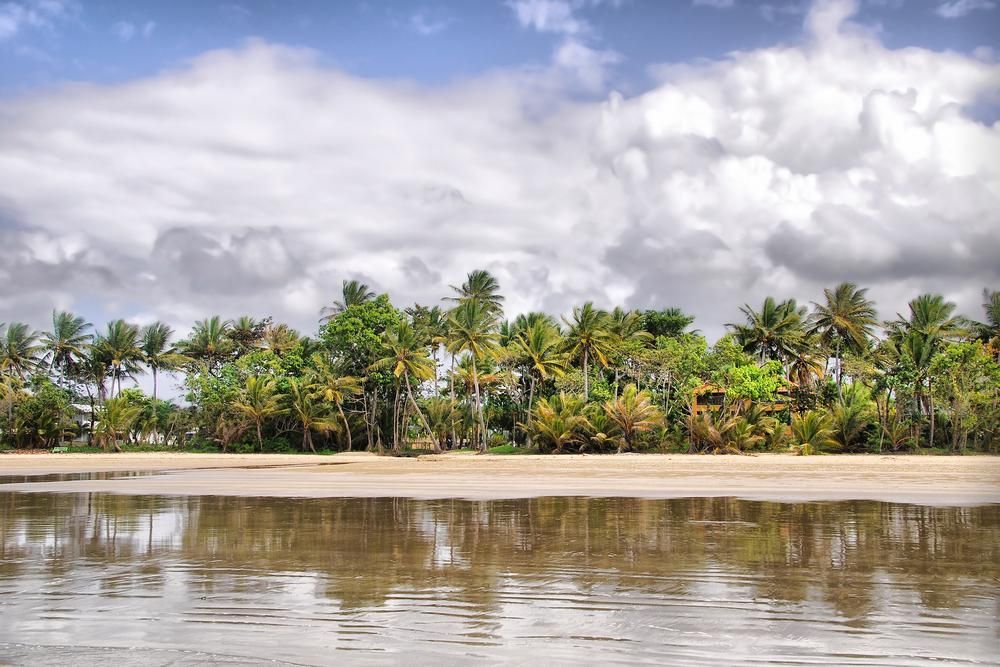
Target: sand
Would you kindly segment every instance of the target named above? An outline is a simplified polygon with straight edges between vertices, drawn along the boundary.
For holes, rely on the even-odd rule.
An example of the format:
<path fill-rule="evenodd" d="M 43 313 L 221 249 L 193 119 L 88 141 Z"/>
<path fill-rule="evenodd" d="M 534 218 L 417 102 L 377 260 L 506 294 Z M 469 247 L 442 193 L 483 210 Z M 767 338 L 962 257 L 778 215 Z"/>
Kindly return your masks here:
<path fill-rule="evenodd" d="M 864 499 L 937 505 L 966 505 L 1000 503 L 1000 456 L 941 457 L 931 456 L 825 456 L 803 457 L 775 454 L 751 456 L 635 455 L 591 456 L 479 456 L 462 453 L 406 458 L 382 457 L 361 453 L 326 456 L 186 454 L 0 454 L 0 477 L 6 477 L 0 491 L 101 492 L 152 495 L 217 495 L 295 497 L 388 497 L 493 499 L 556 495 L 657 498 L 731 496 L 750 499 L 792 501 Z M 137 477 L 87 479 L 89 473 L 144 472 L 152 474 Z M 72 478 L 41 477 L 39 481 L 17 480 L 18 475 L 60 475 Z"/>

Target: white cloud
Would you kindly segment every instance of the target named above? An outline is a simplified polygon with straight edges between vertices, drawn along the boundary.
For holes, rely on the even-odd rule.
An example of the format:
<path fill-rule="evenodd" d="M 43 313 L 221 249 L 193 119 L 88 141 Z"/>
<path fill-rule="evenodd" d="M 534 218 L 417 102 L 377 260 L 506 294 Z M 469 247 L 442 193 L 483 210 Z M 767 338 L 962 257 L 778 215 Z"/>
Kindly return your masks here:
<path fill-rule="evenodd" d="M 569 0 L 508 0 L 506 4 L 513 10 L 521 26 L 543 32 L 559 33 L 569 35 L 576 35 L 589 32 L 591 28 L 588 22 L 576 16 L 575 10 L 580 3 Z"/>
<path fill-rule="evenodd" d="M 0 5 L 0 42 L 13 38 L 26 29 L 48 29 L 53 27 L 56 22 L 69 16 L 75 12 L 75 5 L 59 0 L 29 0 L 20 2 L 5 2 Z"/>
<path fill-rule="evenodd" d="M 131 40 L 135 36 L 137 29 L 133 23 L 126 21 L 119 21 L 112 26 L 112 30 L 119 39 L 126 42 Z"/>
<path fill-rule="evenodd" d="M 443 31 L 454 22 L 454 18 L 450 16 L 441 16 L 435 15 L 425 10 L 420 10 L 412 15 L 409 22 L 410 28 L 419 34 L 426 36 L 434 35 Z"/>
<path fill-rule="evenodd" d="M 959 18 L 977 10 L 991 10 L 996 8 L 996 3 L 992 0 L 951 0 L 943 2 L 937 7 L 936 12 L 941 17 L 950 19 Z"/>
<path fill-rule="evenodd" d="M 146 21 L 143 26 L 142 31 L 143 37 L 147 37 L 151 36 L 155 29 L 157 25 L 155 21 Z"/>
<path fill-rule="evenodd" d="M 893 50 L 845 21 L 854 5 L 828 1 L 813 10 L 800 43 L 735 53 L 719 61 L 660 65 L 653 88 L 632 98 L 613 93 L 597 104 L 568 94 L 558 74 L 608 60 L 581 44 L 566 48 L 547 72 L 495 72 L 442 87 L 361 78 L 321 65 L 310 53 L 259 42 L 202 55 L 183 68 L 123 85 L 75 85 L 0 103 L 0 320 L 27 319 L 41 327 L 53 302 L 92 312 L 87 316 L 156 315 L 180 329 L 207 313 L 273 315 L 307 332 L 344 277 L 360 278 L 391 293 L 396 303 L 436 302 L 473 267 L 496 272 L 514 312 L 532 307 L 562 312 L 585 298 L 607 304 L 623 295 L 636 307 L 679 305 L 699 315 L 699 327 L 714 336 L 741 304 L 771 294 L 815 300 L 823 287 L 847 278 L 868 285 L 888 317 L 920 290 L 940 290 L 974 314 L 982 286 L 1000 286 L 1000 125 L 977 122 L 967 112 L 999 87 L 1000 68 L 995 61 L 917 48 Z"/>

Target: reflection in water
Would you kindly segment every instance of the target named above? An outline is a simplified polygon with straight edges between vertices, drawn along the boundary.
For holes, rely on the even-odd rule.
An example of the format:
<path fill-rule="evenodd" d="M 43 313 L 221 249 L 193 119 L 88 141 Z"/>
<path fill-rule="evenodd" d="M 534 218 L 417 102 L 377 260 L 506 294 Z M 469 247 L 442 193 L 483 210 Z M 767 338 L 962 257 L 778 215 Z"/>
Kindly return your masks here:
<path fill-rule="evenodd" d="M 31 662 L 105 662 L 109 650 L 121 664 L 179 664 L 170 649 L 327 665 L 344 649 L 353 660 L 400 658 L 419 661 L 469 659 L 539 661 L 590 660 L 716 662 L 720 660 L 894 664 L 935 660 L 994 660 L 1000 636 L 1000 507 L 936 508 L 865 501 L 791 504 L 705 498 L 671 500 L 548 498 L 495 501 L 380 499 L 305 499 L 0 493 L 0 654 Z M 62 646 L 39 653 L 37 645 Z"/>

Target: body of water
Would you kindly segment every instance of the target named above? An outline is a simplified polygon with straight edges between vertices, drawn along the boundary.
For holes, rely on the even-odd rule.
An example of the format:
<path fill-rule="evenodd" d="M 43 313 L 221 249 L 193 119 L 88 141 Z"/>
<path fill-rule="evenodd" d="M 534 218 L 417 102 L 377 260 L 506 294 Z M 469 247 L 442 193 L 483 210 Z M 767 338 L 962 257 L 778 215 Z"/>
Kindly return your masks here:
<path fill-rule="evenodd" d="M 671 500 L 552 498 L 488 501 L 381 499 L 297 499 L 206 496 L 174 497 L 0 492 L 0 663 L 156 665 L 373 662 L 448 663 L 473 660 L 535 664 L 593 661 L 608 663 L 686 663 L 757 662 L 853 664 L 996 663 L 1000 653 L 1000 507 L 929 507 L 874 502 L 774 503 L 715 497 Z"/>

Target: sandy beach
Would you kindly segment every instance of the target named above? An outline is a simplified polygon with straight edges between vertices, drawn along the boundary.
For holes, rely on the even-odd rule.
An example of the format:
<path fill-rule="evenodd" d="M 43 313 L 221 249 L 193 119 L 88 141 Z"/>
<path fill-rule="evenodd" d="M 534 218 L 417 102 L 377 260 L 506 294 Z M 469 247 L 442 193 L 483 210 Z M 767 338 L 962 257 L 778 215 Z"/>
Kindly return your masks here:
<path fill-rule="evenodd" d="M 664 498 L 718 496 L 790 501 L 864 499 L 940 505 L 1000 504 L 1000 457 L 866 456 L 830 456 L 800 457 L 776 454 L 749 456 L 632 455 L 600 456 L 478 456 L 461 453 L 398 459 L 358 453 L 329 456 L 185 454 L 0 454 L 0 474 L 3 478 L 2 490 L 28 492 L 107 492 L 128 494 L 305 497 L 388 497 L 493 499 L 555 495 Z M 115 473 L 142 473 L 138 476 L 115 478 Z"/>

